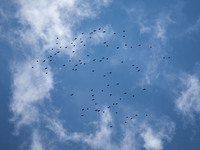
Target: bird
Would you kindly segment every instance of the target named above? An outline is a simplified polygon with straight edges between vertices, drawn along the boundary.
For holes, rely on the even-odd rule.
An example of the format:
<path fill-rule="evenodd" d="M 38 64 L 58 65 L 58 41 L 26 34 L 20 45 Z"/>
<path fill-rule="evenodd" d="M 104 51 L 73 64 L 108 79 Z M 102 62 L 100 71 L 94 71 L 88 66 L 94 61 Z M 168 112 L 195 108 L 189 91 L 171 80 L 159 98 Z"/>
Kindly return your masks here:
<path fill-rule="evenodd" d="M 75 94 L 71 93 L 70 96 L 73 96 Z"/>
<path fill-rule="evenodd" d="M 125 96 L 127 93 L 128 92 L 124 92 Z"/>
<path fill-rule="evenodd" d="M 109 127 L 112 128 L 112 126 Z"/>
<path fill-rule="evenodd" d="M 116 83 L 116 85 L 119 85 L 119 83 Z"/>
<path fill-rule="evenodd" d="M 143 90 L 146 90 L 146 88 L 143 88 Z"/>
<path fill-rule="evenodd" d="M 93 89 L 90 90 L 93 91 Z"/>
<path fill-rule="evenodd" d="M 138 46 L 141 46 L 141 44 L 138 44 Z"/>
<path fill-rule="evenodd" d="M 123 61 L 120 62 L 123 63 Z"/>
<path fill-rule="evenodd" d="M 92 72 L 95 72 L 95 70 L 92 70 Z"/>
<path fill-rule="evenodd" d="M 125 30 L 122 31 L 125 32 Z"/>
<path fill-rule="evenodd" d="M 82 118 L 84 115 L 81 115 Z"/>

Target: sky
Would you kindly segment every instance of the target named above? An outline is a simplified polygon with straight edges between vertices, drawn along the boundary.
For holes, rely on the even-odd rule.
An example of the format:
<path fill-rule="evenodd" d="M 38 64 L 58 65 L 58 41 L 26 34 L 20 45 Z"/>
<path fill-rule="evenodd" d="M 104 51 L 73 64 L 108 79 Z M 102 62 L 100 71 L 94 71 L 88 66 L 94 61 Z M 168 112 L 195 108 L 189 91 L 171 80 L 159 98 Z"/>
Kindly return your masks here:
<path fill-rule="evenodd" d="M 77 0 L 63 0 L 59 1 L 47 0 L 20 0 L 12 1 L 1 0 L 0 11 L 0 47 L 1 51 L 0 60 L 1 71 L 0 76 L 0 149 L 5 150 L 87 150 L 178 150 L 196 150 L 200 149 L 200 50 L 200 12 L 199 8 L 200 2 L 196 0 L 167 0 L 163 1 L 157 0 L 148 1 L 144 0 L 87 0 L 83 1 Z"/>

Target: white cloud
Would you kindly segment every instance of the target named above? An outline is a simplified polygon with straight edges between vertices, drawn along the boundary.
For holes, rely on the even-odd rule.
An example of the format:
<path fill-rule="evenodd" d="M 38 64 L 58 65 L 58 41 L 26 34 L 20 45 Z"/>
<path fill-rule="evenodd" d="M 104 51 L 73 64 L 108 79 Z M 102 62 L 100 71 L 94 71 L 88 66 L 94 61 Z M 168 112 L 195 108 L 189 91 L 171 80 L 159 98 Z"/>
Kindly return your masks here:
<path fill-rule="evenodd" d="M 181 75 L 179 79 L 180 79 L 181 83 L 182 90 L 181 90 L 180 94 L 175 101 L 178 112 L 182 114 L 183 116 L 193 118 L 195 114 L 199 114 L 200 112 L 200 82 L 199 78 L 196 75 L 184 74 L 182 75 Z"/>
<path fill-rule="evenodd" d="M 147 150 L 160 150 L 164 149 L 164 143 L 170 141 L 172 137 L 174 132 L 175 126 L 173 122 L 166 120 L 162 120 L 162 118 L 160 122 L 159 120 L 159 125 L 157 126 L 153 126 L 150 124 L 144 124 L 142 128 L 141 134 L 140 134 L 143 140 L 144 140 L 144 144 L 143 147 Z M 164 122 L 161 122 L 162 121 Z"/>
<path fill-rule="evenodd" d="M 38 132 L 39 131 L 34 131 L 32 137 L 32 143 L 30 149 L 31 150 L 43 150 L 44 149 L 39 135 Z"/>
<path fill-rule="evenodd" d="M 11 103 L 10 108 L 14 115 L 12 119 L 10 119 L 16 123 L 16 127 L 19 128 L 23 125 L 31 125 L 31 124 L 36 122 L 40 119 L 38 117 L 39 113 L 38 110 L 37 105 L 43 103 L 44 99 L 49 97 L 49 93 L 52 88 L 53 88 L 53 84 L 51 72 L 50 71 L 47 75 L 45 70 L 44 69 L 44 65 L 43 67 L 39 62 L 33 69 L 32 67 L 34 63 L 34 61 L 28 60 L 26 62 L 22 63 L 13 63 L 13 84 L 12 88 L 13 92 L 13 97 Z"/>
<path fill-rule="evenodd" d="M 112 118 L 110 113 L 109 110 L 105 109 L 105 113 L 102 113 L 101 116 L 101 121 L 96 123 L 97 124 L 97 128 L 98 128 L 96 132 L 93 134 L 91 134 L 87 137 L 85 137 L 84 142 L 85 142 L 91 146 L 92 148 L 97 149 L 103 149 L 108 150 L 113 149 L 113 146 L 111 142 L 111 138 L 112 128 L 110 128 L 110 125 L 113 125 Z"/>
<path fill-rule="evenodd" d="M 57 118 L 47 118 L 46 121 L 47 119 L 46 128 L 47 128 L 53 132 L 58 137 L 60 141 L 69 141 L 67 140 L 75 141 L 79 141 L 82 137 L 82 133 L 78 133 L 76 132 L 72 133 L 68 133 L 68 131 L 63 127 L 63 123 Z M 45 117 L 47 117 L 46 115 Z"/>
<path fill-rule="evenodd" d="M 18 0 L 18 3 L 20 6 L 19 12 L 17 13 L 17 17 L 24 26 L 23 30 L 19 32 L 22 38 L 27 42 L 38 45 L 42 43 L 41 47 L 45 50 L 48 48 L 55 46 L 55 41 L 57 37 L 63 38 L 65 43 L 70 40 L 74 38 L 73 29 L 75 25 L 81 21 L 86 18 L 94 18 L 99 11 L 99 7 L 106 6 L 112 1 L 108 0 L 96 0 L 97 3 L 90 1 L 85 1 L 83 2 L 79 0 L 68 0 L 58 1 L 38 0 L 34 1 L 26 0 L 28 1 L 22 0 Z"/>
<path fill-rule="evenodd" d="M 147 129 L 146 132 L 142 133 L 142 135 L 141 135 L 144 140 L 145 144 L 144 145 L 145 149 L 149 150 L 153 149 L 154 150 L 159 150 L 163 149 L 162 144 L 162 142 L 160 138 L 154 135 L 156 134 L 151 132 L 153 132 L 151 128 L 149 129 Z"/>

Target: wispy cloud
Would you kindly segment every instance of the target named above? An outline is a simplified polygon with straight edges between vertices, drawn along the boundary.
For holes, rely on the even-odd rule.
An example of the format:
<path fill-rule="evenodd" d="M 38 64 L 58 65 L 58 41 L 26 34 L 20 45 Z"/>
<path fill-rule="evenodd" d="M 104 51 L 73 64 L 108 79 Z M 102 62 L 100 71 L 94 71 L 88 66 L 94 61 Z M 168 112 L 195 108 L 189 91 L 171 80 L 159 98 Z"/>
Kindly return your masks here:
<path fill-rule="evenodd" d="M 32 137 L 32 143 L 30 149 L 31 150 L 43 150 L 44 148 L 40 138 L 40 134 L 39 136 L 38 131 L 34 131 Z"/>
<path fill-rule="evenodd" d="M 43 103 L 44 99 L 49 97 L 50 91 L 53 87 L 53 83 L 52 76 L 51 72 L 48 73 L 48 75 L 42 70 L 44 70 L 44 66 L 42 66 L 39 62 L 36 67 L 32 68 L 34 61 L 28 60 L 26 62 L 20 63 L 13 63 L 13 84 L 12 88 L 13 92 L 13 96 L 12 101 L 10 107 L 14 115 L 11 120 L 16 124 L 17 129 L 21 127 L 23 125 L 30 125 L 35 122 L 39 121 L 38 115 L 39 111 L 38 110 L 37 105 Z"/>
<path fill-rule="evenodd" d="M 187 74 L 184 73 L 179 76 L 180 83 L 182 88 L 181 87 L 181 91 L 175 101 L 176 107 L 178 112 L 184 116 L 184 117 L 188 117 L 193 120 L 195 118 L 195 114 L 198 114 L 200 111 L 200 81 L 198 77 L 199 76 Z"/>
<path fill-rule="evenodd" d="M 199 17 L 194 24 L 189 27 L 186 32 L 189 33 L 195 32 L 199 32 L 200 28 L 200 17 Z"/>
<path fill-rule="evenodd" d="M 97 128 L 96 132 L 94 134 L 90 134 L 89 136 L 85 138 L 84 142 L 85 142 L 93 148 L 96 149 L 101 149 L 110 150 L 114 149 L 119 150 L 126 149 L 124 150 L 142 149 L 143 146 L 146 150 L 160 150 L 164 149 L 164 147 L 165 143 L 170 141 L 172 138 L 175 130 L 175 126 L 174 122 L 170 121 L 169 119 L 163 118 L 156 119 L 152 117 L 151 121 L 140 121 L 134 120 L 130 121 L 127 125 L 121 124 L 121 128 L 124 135 L 120 138 L 120 142 L 118 143 L 111 138 L 113 134 L 114 129 L 113 128 L 109 128 L 109 124 L 112 124 L 114 120 L 113 120 L 111 115 L 109 111 L 108 112 L 107 110 L 106 115 L 101 115 L 101 119 Z M 152 122 L 153 120 L 154 124 L 153 126 Z M 143 141 L 143 145 L 141 141 L 141 139 Z"/>
<path fill-rule="evenodd" d="M 146 58 L 145 62 L 142 61 L 144 70 L 143 75 L 141 79 L 141 84 L 143 85 L 148 84 L 152 84 L 155 80 L 156 82 L 158 78 L 163 75 L 164 69 L 166 65 L 166 64 L 163 65 L 162 57 L 166 55 L 169 55 L 169 47 L 165 44 L 167 43 L 170 36 L 168 31 L 170 30 L 171 25 L 176 24 L 176 20 L 175 22 L 171 17 L 174 11 L 181 9 L 176 9 L 178 8 L 178 4 L 177 4 L 173 6 L 165 6 L 161 9 L 155 13 L 150 9 L 149 8 L 145 3 L 139 2 L 134 2 L 130 8 L 129 6 L 124 8 L 127 13 L 131 19 L 130 20 L 136 25 L 137 25 L 140 32 L 138 36 L 140 36 L 140 40 L 143 40 L 142 36 L 145 35 L 145 38 L 143 44 L 142 42 L 143 47 L 145 46 L 149 47 L 150 45 L 153 48 L 147 51 L 142 51 L 142 56 Z"/>
<path fill-rule="evenodd" d="M 107 150 L 112 149 L 114 148 L 111 142 L 112 141 L 111 138 L 112 129 L 110 128 L 109 124 L 111 125 L 113 124 L 112 120 L 113 122 L 111 115 L 109 111 L 105 109 L 105 113 L 101 114 L 101 121 L 99 122 L 97 122 L 97 130 L 94 134 L 90 134 L 89 136 L 84 139 L 84 143 L 85 142 L 95 149 L 103 149 Z"/>
<path fill-rule="evenodd" d="M 152 126 L 148 124 L 144 124 L 143 130 L 141 134 L 142 139 L 143 137 L 144 143 L 143 147 L 147 150 L 160 150 L 164 149 L 164 143 L 170 141 L 174 133 L 175 125 L 174 123 L 170 121 L 164 120 L 164 122 L 159 122 L 159 126 L 157 128 L 153 127 Z"/>

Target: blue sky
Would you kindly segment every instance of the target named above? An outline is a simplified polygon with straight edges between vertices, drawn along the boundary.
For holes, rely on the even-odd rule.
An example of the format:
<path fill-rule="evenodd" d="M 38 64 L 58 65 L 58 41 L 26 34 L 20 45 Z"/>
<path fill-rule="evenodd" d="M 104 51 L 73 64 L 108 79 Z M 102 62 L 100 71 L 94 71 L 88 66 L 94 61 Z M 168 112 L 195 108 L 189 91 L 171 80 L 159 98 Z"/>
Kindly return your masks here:
<path fill-rule="evenodd" d="M 83 2 L 79 0 L 63 0 L 58 2 L 47 0 L 38 0 L 34 1 L 26 0 L 9 1 L 1 0 L 0 13 L 0 46 L 1 50 L 0 61 L 1 70 L 0 81 L 0 97 L 1 101 L 0 110 L 0 149 L 11 150 L 43 150 L 47 149 L 72 150 L 82 149 L 101 150 L 163 150 L 167 149 L 174 150 L 180 149 L 185 150 L 196 150 L 200 148 L 200 119 L 200 50 L 200 17 L 199 2 L 195 0 L 191 1 L 187 0 L 163 1 L 155 0 L 151 1 L 137 0 L 96 0 L 92 1 L 88 0 Z M 52 58 L 48 58 L 51 54 Z"/>

